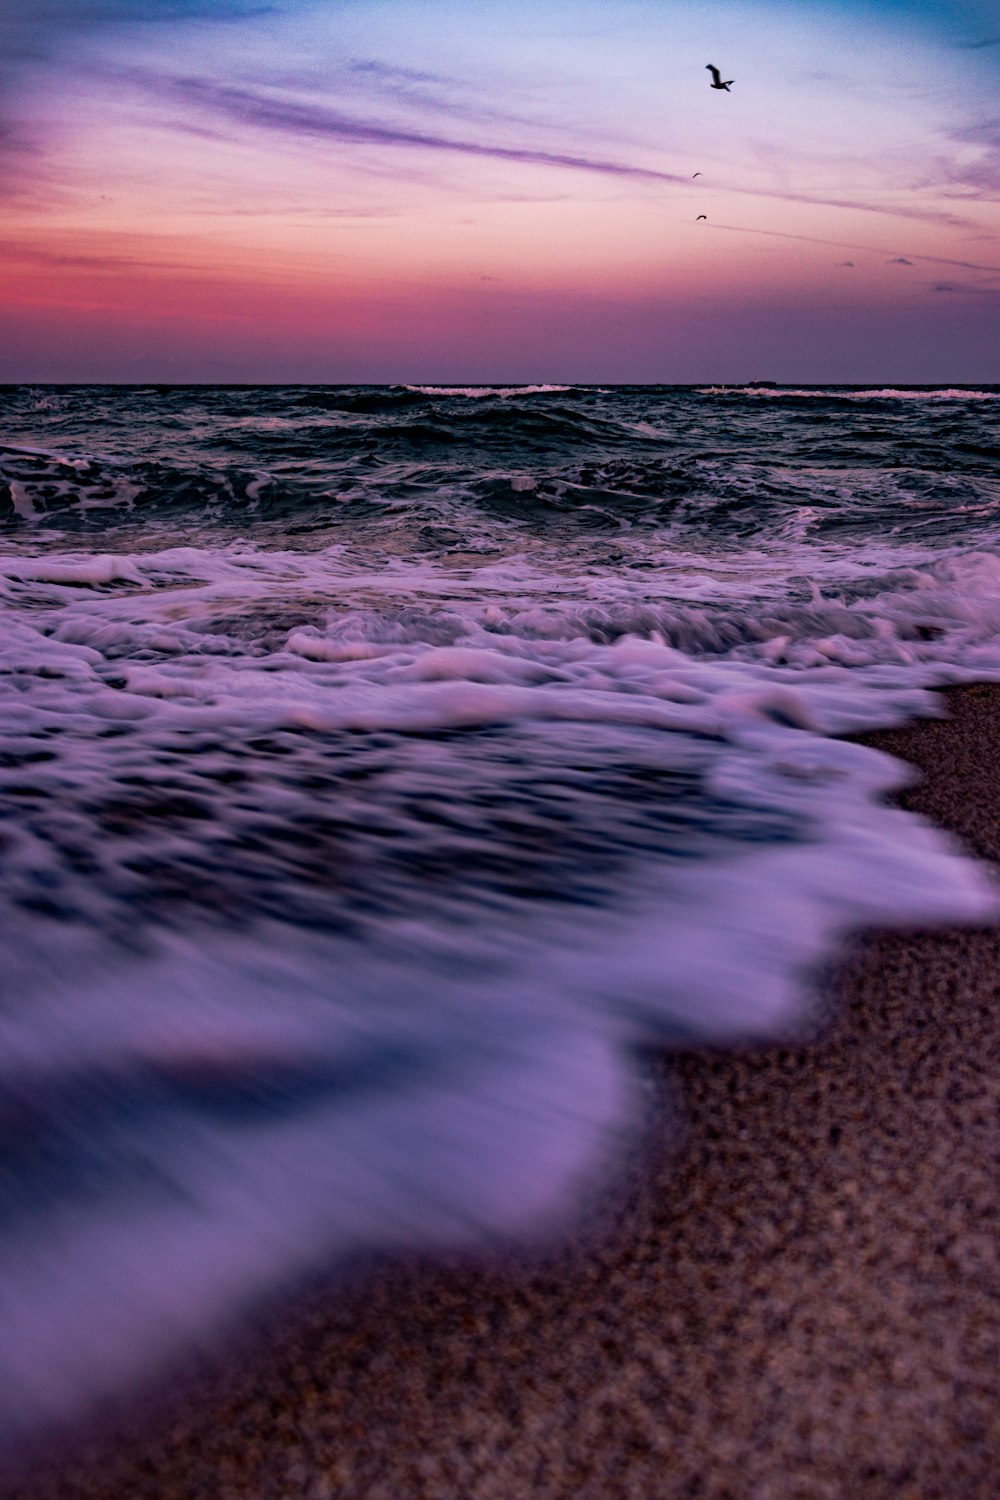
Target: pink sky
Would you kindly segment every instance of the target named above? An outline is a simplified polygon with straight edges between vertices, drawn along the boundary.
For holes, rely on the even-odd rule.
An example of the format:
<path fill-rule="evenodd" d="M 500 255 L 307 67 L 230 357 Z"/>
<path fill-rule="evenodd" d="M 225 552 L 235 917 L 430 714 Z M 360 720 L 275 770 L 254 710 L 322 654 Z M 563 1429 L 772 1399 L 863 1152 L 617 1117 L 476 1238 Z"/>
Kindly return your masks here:
<path fill-rule="evenodd" d="M 548 7 L 430 0 L 288 1 L 269 10 L 227 3 L 96 0 L 32 3 L 0 26 L 9 103 L 0 124 L 0 380 L 610 380 L 1000 381 L 1000 125 L 995 118 L 1000 46 L 978 6 L 747 0 L 738 12 L 716 0 L 609 7 L 592 0 L 553 0 Z M 719 62 L 732 92 L 712 91 L 704 62 Z"/>

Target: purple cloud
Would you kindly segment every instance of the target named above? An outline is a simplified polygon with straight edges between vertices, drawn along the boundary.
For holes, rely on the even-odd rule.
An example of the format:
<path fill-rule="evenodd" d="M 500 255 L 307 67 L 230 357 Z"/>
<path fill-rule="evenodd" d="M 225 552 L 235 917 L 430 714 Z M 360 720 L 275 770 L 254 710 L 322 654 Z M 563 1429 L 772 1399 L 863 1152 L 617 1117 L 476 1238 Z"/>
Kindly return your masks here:
<path fill-rule="evenodd" d="M 1000 288 L 981 284 L 975 284 L 967 282 L 958 282 L 942 281 L 931 284 L 929 289 L 935 293 L 965 293 L 989 296 L 1000 296 Z"/>
<path fill-rule="evenodd" d="M 264 3 L 260 0 L 8 0 L 0 5 L 0 171 L 0 194 L 31 182 L 18 168 L 18 158 L 29 152 L 42 155 L 41 142 L 21 124 L 16 137 L 9 122 L 17 119 L 16 97 L 19 91 L 31 87 L 30 80 L 40 67 L 60 60 L 76 36 L 139 23 L 210 19 L 221 22 L 244 19 L 289 9 L 297 0 L 280 0 L 276 3 Z"/>
<path fill-rule="evenodd" d="M 876 247 L 865 246 L 813 236 L 805 235 L 783 231 L 762 229 L 755 226 L 723 224 L 716 223 L 713 228 L 739 233 L 761 235 L 875 254 L 880 253 Z M 971 271 L 996 273 L 1000 272 L 1000 266 L 934 256 L 915 254 L 911 264 L 922 263 L 946 266 Z"/>
<path fill-rule="evenodd" d="M 978 160 L 966 163 L 950 165 L 946 179 L 950 184 L 962 186 L 990 199 L 1000 190 L 1000 117 L 979 120 L 951 133 L 951 139 L 962 145 L 978 147 L 982 153 Z"/>
<path fill-rule="evenodd" d="M 221 116 L 238 125 L 349 144 L 421 148 L 476 157 L 556 167 L 647 182 L 689 185 L 689 177 L 579 152 L 552 151 L 528 146 L 509 146 L 443 134 L 436 130 L 381 123 L 368 116 L 358 116 L 307 100 L 283 98 L 250 87 L 233 85 L 187 75 L 163 76 L 144 68 L 115 68 L 115 76 Z M 957 227 L 970 227 L 970 222 L 949 212 L 896 207 L 888 208 L 861 201 L 820 198 L 809 194 L 730 185 L 725 189 L 748 197 L 854 210 Z M 495 113 L 452 103 L 447 111 L 477 125 L 496 118 Z M 177 128 L 190 129 L 190 124 L 178 121 Z M 502 116 L 508 124 L 517 117 Z M 389 68 L 389 74 L 405 71 Z"/>
<path fill-rule="evenodd" d="M 0 66 L 8 74 L 24 63 L 34 63 L 59 51 L 61 42 L 72 34 L 114 25 L 209 18 L 215 20 L 244 19 L 288 9 L 288 4 L 261 3 L 257 0 L 19 0 L 0 11 Z"/>
<path fill-rule="evenodd" d="M 358 145 L 417 147 L 483 158 L 565 168 L 653 182 L 688 183 L 684 176 L 584 155 L 464 140 L 428 131 L 378 123 L 370 119 L 356 117 L 315 104 L 271 97 L 253 90 L 182 76 L 162 80 L 135 70 L 128 70 L 126 76 L 161 88 L 191 104 L 218 112 L 239 124 Z"/>
<path fill-rule="evenodd" d="M 36 244 L 14 240 L 0 241 L 0 261 L 10 264 L 33 265 L 57 268 L 71 268 L 113 273 L 131 270 L 175 270 L 179 268 L 191 271 L 203 270 L 186 258 L 180 261 L 117 253 L 101 254 L 64 253 Z"/>
<path fill-rule="evenodd" d="M 347 64 L 349 72 L 371 76 L 390 83 L 417 84 L 453 84 L 453 80 L 444 75 L 434 74 L 411 68 L 387 64 L 377 60 L 365 59 L 356 59 Z"/>

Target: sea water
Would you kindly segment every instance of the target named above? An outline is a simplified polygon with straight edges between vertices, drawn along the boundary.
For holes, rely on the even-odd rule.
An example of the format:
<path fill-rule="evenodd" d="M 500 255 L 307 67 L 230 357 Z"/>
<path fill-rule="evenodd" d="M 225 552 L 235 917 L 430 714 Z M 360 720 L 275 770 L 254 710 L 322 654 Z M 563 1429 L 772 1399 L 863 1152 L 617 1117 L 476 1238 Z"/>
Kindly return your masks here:
<path fill-rule="evenodd" d="M 792 1036 L 815 1017 L 814 976 L 847 931 L 889 924 L 992 921 L 999 909 L 992 880 L 945 835 L 889 802 L 906 768 L 838 736 L 938 711 L 932 686 L 1000 676 L 1000 389 L 430 387 L 6 388 L 0 394 L 0 1438 L 31 1432 L 132 1384 L 300 1275 L 385 1249 L 500 1244 L 556 1228 L 613 1162 L 641 1109 L 637 1057 L 646 1046 L 731 1046 Z"/>

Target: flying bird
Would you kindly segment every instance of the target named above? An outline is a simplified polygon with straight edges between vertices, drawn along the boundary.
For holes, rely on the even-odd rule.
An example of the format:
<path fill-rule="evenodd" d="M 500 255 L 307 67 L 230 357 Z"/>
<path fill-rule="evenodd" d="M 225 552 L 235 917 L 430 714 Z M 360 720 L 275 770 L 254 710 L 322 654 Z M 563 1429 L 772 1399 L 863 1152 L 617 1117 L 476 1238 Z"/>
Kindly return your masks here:
<path fill-rule="evenodd" d="M 734 80 L 722 81 L 719 69 L 713 65 L 706 65 L 706 69 L 712 73 L 712 82 L 710 86 L 714 89 L 728 91 Z"/>
<path fill-rule="evenodd" d="M 700 171 L 693 174 L 692 175 L 692 180 L 697 177 L 698 177 L 702 175 Z"/>
<path fill-rule="evenodd" d="M 707 214 L 701 214 L 696 217 L 696 222 L 700 220 L 707 220 Z"/>

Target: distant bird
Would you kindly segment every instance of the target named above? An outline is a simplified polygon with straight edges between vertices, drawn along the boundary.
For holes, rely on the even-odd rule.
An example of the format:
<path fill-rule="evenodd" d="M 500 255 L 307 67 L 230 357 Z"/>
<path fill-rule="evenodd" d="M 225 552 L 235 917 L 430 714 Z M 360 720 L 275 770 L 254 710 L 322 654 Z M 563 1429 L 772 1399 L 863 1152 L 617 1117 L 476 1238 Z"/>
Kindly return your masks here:
<path fill-rule="evenodd" d="M 706 65 L 706 69 L 712 73 L 712 82 L 710 86 L 714 89 L 728 91 L 734 80 L 722 81 L 719 69 L 713 65 Z"/>
<path fill-rule="evenodd" d="M 696 173 L 692 174 L 692 180 L 702 175 L 701 171 Z"/>
<path fill-rule="evenodd" d="M 700 220 L 707 220 L 707 214 L 701 214 L 696 217 L 696 222 Z"/>

